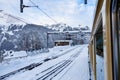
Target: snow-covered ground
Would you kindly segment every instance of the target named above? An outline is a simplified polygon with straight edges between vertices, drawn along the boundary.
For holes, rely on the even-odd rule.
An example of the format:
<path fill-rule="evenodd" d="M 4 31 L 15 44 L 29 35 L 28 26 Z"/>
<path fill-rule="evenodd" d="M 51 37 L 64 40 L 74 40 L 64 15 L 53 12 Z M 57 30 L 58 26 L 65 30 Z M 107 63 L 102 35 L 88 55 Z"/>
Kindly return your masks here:
<path fill-rule="evenodd" d="M 82 47 L 80 51 L 77 52 L 81 53 L 79 55 L 67 69 L 63 71 L 65 72 L 61 73 L 61 76 L 57 79 L 57 77 L 54 79 L 53 80 L 89 80 L 89 73 L 88 60 L 87 47 L 85 46 L 83 47 Z"/>
<path fill-rule="evenodd" d="M 5 52 L 4 56 L 5 55 L 4 59 L 16 58 L 21 57 L 26 57 L 27 55 L 26 51 L 16 51 L 18 52 L 10 51 L 5 51 Z"/>
<path fill-rule="evenodd" d="M 97 70 L 96 68 L 97 72 L 96 70 L 97 74 L 96 72 L 97 76 L 97 80 L 104 80 L 104 57 L 102 57 L 98 55 L 96 55 L 96 64 L 97 62 L 96 66 Z"/>
<path fill-rule="evenodd" d="M 78 45 L 76 46 L 62 46 L 51 48 L 48 53 L 42 53 L 37 55 L 24 57 L 25 58 L 12 59 L 5 61 L 0 64 L 0 79 L 3 75 L 7 76 L 5 74 L 9 75 L 10 76 L 8 76 L 3 79 L 8 80 L 89 80 L 89 73 L 88 58 L 88 54 L 87 45 Z M 28 68 L 22 69 L 22 68 L 32 64 L 39 65 L 33 68 Z M 14 72 L 13 74 L 9 74 L 7 73 L 13 72 L 14 70 Z M 15 71 L 18 70 L 16 73 Z M 19 70 L 20 68 L 22 70 Z M 31 65 L 30 67 L 32 67 Z"/>

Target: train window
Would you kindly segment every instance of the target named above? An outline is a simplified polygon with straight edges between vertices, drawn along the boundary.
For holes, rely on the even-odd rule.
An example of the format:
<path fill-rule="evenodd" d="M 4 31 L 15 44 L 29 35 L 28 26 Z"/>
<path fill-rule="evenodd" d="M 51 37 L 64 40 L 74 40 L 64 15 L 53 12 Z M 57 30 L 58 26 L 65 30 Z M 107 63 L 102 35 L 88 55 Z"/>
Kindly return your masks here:
<path fill-rule="evenodd" d="M 103 38 L 102 27 L 100 27 L 96 34 L 96 49 L 97 53 L 96 54 L 103 57 Z"/>
<path fill-rule="evenodd" d="M 98 29 L 95 35 L 95 47 L 96 51 L 95 49 L 96 53 L 96 76 L 97 80 L 104 80 L 104 55 L 103 51 L 104 53 L 103 48 L 103 33 L 102 20 L 101 21 L 99 25 L 98 24 Z M 100 74 L 101 74 L 101 75 L 100 76 Z"/>

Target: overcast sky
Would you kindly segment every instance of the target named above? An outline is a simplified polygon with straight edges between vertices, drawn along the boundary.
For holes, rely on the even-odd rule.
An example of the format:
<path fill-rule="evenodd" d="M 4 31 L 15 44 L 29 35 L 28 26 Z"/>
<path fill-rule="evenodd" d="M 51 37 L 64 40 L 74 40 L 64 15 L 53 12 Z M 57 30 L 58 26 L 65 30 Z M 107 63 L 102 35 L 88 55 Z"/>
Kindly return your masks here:
<path fill-rule="evenodd" d="M 88 0 L 88 4 L 86 5 L 84 5 L 84 0 L 31 0 L 37 5 L 45 12 L 51 17 L 55 20 L 58 22 L 56 23 L 65 23 L 71 26 L 76 27 L 79 25 L 83 26 L 87 25 L 91 27 L 92 25 L 94 13 L 95 10 L 96 0 Z M 0 10 L 5 10 L 3 11 L 11 14 L 15 16 L 17 16 L 23 18 L 28 21 L 35 24 L 41 24 L 39 25 L 46 24 L 54 24 L 55 22 L 53 21 L 40 11 L 39 9 L 35 8 L 25 8 L 23 13 L 20 13 L 20 7 L 19 9 L 20 0 L 0 0 Z M 23 0 L 25 5 L 31 5 L 32 7 L 32 3 L 28 0 Z"/>

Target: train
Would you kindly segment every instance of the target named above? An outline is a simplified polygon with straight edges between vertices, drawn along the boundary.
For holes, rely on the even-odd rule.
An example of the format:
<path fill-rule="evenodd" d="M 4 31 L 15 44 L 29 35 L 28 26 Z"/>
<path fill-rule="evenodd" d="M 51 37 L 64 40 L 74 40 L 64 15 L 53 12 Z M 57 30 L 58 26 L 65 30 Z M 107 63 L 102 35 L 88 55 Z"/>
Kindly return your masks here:
<path fill-rule="evenodd" d="M 97 2 L 95 10 L 94 18 L 93 22 L 91 35 L 90 40 L 88 47 L 88 52 L 90 60 L 91 68 L 93 72 L 94 77 L 94 80 L 120 80 L 120 30 L 120 0 L 97 0 Z M 103 60 L 100 62 L 99 58 Z"/>

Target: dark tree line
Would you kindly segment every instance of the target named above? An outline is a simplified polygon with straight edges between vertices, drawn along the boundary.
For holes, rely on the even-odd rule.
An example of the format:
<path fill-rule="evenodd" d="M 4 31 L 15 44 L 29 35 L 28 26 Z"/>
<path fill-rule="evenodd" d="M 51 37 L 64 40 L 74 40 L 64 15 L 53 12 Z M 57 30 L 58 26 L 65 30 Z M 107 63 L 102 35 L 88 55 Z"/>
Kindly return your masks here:
<path fill-rule="evenodd" d="M 19 48 L 22 50 L 30 51 L 35 50 L 41 49 L 42 48 L 41 41 L 40 37 L 39 36 L 38 32 L 30 31 L 32 32 L 24 33 L 23 32 L 22 36 L 19 41 Z"/>

